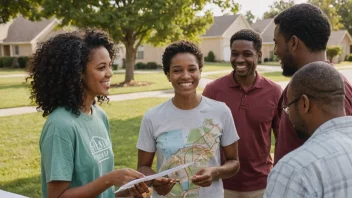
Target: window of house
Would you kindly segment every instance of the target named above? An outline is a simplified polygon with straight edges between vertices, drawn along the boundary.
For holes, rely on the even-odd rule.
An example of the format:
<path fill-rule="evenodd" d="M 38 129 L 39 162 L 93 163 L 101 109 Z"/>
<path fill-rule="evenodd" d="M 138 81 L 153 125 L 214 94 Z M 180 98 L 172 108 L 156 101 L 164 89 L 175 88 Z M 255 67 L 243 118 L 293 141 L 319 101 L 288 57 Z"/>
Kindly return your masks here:
<path fill-rule="evenodd" d="M 144 48 L 142 44 L 141 47 L 140 45 L 137 51 L 137 54 L 136 59 L 144 59 Z"/>
<path fill-rule="evenodd" d="M 19 55 L 19 47 L 20 46 L 16 45 L 14 46 L 13 47 L 13 51 L 14 55 Z"/>

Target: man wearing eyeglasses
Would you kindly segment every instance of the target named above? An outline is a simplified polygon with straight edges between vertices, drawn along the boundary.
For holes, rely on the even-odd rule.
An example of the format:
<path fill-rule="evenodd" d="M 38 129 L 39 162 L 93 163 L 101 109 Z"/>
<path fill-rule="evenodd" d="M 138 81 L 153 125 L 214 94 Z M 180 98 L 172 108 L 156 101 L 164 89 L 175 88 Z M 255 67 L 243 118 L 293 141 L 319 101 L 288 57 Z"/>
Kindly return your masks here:
<path fill-rule="evenodd" d="M 328 63 L 319 61 L 311 63 L 298 70 L 293 76 L 287 90 L 287 103 L 283 107 L 295 129 L 296 133 L 308 139 L 302 146 L 284 156 L 276 165 L 272 170 L 268 178 L 268 185 L 265 192 L 265 198 L 288 198 L 305 197 L 344 198 L 351 197 L 352 193 L 352 116 L 345 116 L 345 87 L 344 82 L 339 72 Z"/>
<path fill-rule="evenodd" d="M 330 24 L 327 17 L 318 7 L 308 4 L 298 4 L 280 13 L 274 20 L 276 26 L 274 33 L 275 50 L 274 53 L 279 57 L 282 67 L 284 76 L 291 76 L 305 65 L 315 61 L 326 61 L 326 47 L 331 33 Z M 278 104 L 279 109 L 280 123 L 279 131 L 277 136 L 275 149 L 274 160 L 275 164 L 285 155 L 302 145 L 306 141 L 307 137 L 299 133 L 297 135 L 293 126 L 290 122 L 287 115 L 281 109 L 282 106 L 287 103 L 287 87 L 283 92 Z M 346 94 L 345 101 L 345 108 L 347 115 L 351 115 L 352 111 L 352 88 L 348 81 L 343 77 L 345 85 Z"/>
<path fill-rule="evenodd" d="M 271 144 L 271 130 L 273 129 L 275 135 L 278 130 L 279 122 L 277 111 L 277 104 L 282 91 L 281 87 L 275 83 L 265 78 L 256 72 L 257 63 L 260 59 L 262 54 L 261 50 L 262 40 L 259 34 L 249 29 L 237 31 L 230 39 L 231 55 L 230 61 L 233 69 L 231 73 L 214 81 L 207 85 L 203 92 L 203 95 L 212 99 L 223 102 L 231 109 L 237 131 L 240 138 L 238 145 L 238 152 L 240 160 L 240 170 L 236 175 L 223 181 L 225 191 L 224 198 L 262 198 L 267 182 L 267 177 L 273 165 L 273 161 L 270 154 Z"/>

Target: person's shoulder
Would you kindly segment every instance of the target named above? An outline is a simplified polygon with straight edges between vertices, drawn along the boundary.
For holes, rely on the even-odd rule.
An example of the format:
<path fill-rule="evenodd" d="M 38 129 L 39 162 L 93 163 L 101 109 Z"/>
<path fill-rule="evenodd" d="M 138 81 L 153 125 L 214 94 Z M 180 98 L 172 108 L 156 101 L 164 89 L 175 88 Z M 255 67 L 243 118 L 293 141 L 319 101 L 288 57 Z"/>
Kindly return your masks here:
<path fill-rule="evenodd" d="M 96 113 L 99 117 L 106 118 L 107 118 L 107 116 L 105 112 L 102 108 L 97 105 L 92 105 L 93 114 L 94 113 Z"/>
<path fill-rule="evenodd" d="M 206 104 L 209 108 L 216 109 L 222 111 L 227 111 L 228 107 L 227 106 L 224 102 L 214 100 L 205 96 L 202 96 L 203 101 L 204 99 L 204 104 Z"/>
<path fill-rule="evenodd" d="M 280 85 L 273 81 L 261 75 L 264 85 L 263 86 L 267 88 L 271 89 L 277 92 L 280 92 L 281 94 L 282 90 L 282 89 Z"/>
<path fill-rule="evenodd" d="M 218 89 L 224 87 L 225 83 L 226 85 L 230 74 L 226 74 L 226 75 L 216 79 L 211 82 L 209 82 L 206 86 L 207 88 Z"/>
<path fill-rule="evenodd" d="M 78 116 L 74 114 L 73 114 L 71 110 L 68 110 L 64 107 L 57 107 L 53 112 L 49 114 L 47 121 L 48 122 L 54 123 L 58 123 L 61 125 L 70 125 L 72 124 L 72 120 L 76 117 Z"/>
<path fill-rule="evenodd" d="M 147 110 L 145 114 L 144 113 L 144 117 L 154 117 L 161 114 L 165 114 L 163 113 L 167 111 L 171 108 L 171 99 L 170 99 L 166 101 Z"/>

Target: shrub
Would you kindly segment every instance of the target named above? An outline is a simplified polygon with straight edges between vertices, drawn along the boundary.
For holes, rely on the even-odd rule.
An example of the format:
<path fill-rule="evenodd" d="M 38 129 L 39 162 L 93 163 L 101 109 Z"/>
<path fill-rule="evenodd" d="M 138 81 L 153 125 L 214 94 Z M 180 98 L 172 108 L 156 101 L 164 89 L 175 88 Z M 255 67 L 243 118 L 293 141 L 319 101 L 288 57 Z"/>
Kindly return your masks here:
<path fill-rule="evenodd" d="M 15 58 L 13 57 L 0 57 L 0 68 L 10 68 L 14 66 Z"/>
<path fill-rule="evenodd" d="M 158 65 L 156 62 L 148 62 L 146 65 L 146 69 L 157 69 Z"/>
<path fill-rule="evenodd" d="M 270 60 L 268 58 L 264 58 L 264 62 L 268 62 Z"/>
<path fill-rule="evenodd" d="M 113 70 L 118 70 L 118 64 L 113 64 L 112 67 Z"/>
<path fill-rule="evenodd" d="M 346 61 L 348 61 L 352 62 L 352 54 L 350 54 L 346 56 Z"/>
<path fill-rule="evenodd" d="M 215 62 L 215 54 L 211 51 L 209 51 L 208 56 L 205 57 L 205 61 L 210 62 Z"/>
<path fill-rule="evenodd" d="M 20 68 L 26 68 L 28 64 L 29 58 L 26 56 L 21 56 L 23 57 L 18 57 L 18 63 Z"/>
<path fill-rule="evenodd" d="M 342 54 L 342 48 L 338 46 L 330 46 L 332 47 L 327 47 L 326 53 L 328 58 L 331 63 L 333 59 L 333 58 L 338 55 Z"/>
<path fill-rule="evenodd" d="M 135 64 L 135 69 L 137 69 L 141 70 L 146 69 L 147 64 L 146 66 L 146 64 L 142 62 L 139 62 Z"/>

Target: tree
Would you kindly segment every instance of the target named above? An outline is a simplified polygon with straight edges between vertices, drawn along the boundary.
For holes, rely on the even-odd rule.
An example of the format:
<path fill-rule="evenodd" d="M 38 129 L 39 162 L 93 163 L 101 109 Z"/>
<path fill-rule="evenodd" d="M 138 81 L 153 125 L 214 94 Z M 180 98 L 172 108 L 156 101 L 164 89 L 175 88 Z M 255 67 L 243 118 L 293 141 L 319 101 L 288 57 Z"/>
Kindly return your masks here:
<path fill-rule="evenodd" d="M 331 24 L 332 31 L 333 30 L 338 30 L 342 28 L 343 28 L 343 24 L 341 22 L 341 17 L 338 13 L 338 7 L 341 7 L 339 6 L 334 6 L 334 4 L 337 5 L 339 5 L 335 3 L 335 0 L 323 0 L 325 1 L 317 0 L 309 0 L 308 2 L 320 8 L 327 16 Z"/>
<path fill-rule="evenodd" d="M 246 12 L 245 17 L 247 21 L 251 24 L 253 23 L 256 17 L 252 14 L 250 10 Z"/>
<path fill-rule="evenodd" d="M 293 0 L 290 0 L 287 2 L 283 0 L 279 0 L 281 1 L 276 1 L 270 6 L 270 10 L 266 12 L 265 12 L 263 17 L 264 19 L 273 18 L 280 13 L 288 8 L 293 7 L 291 6 L 295 5 Z"/>
<path fill-rule="evenodd" d="M 341 21 L 341 22 L 344 26 L 349 32 L 352 36 L 352 15 L 350 14 L 352 11 L 352 0 L 337 0 L 339 1 L 335 1 L 334 6 L 335 7 L 337 8 L 337 12 L 340 17 Z"/>
<path fill-rule="evenodd" d="M 21 14 L 26 17 L 30 17 L 31 19 L 35 18 L 33 14 L 35 14 L 39 5 L 39 0 L 0 0 L 0 24 L 5 23 L 18 16 L 18 14 Z"/>
<path fill-rule="evenodd" d="M 338 55 L 341 55 L 342 53 L 342 48 L 339 46 L 329 46 L 331 47 L 327 47 L 326 53 L 328 58 L 331 63 L 333 59 L 333 58 Z"/>
<path fill-rule="evenodd" d="M 196 16 L 202 10 L 206 3 L 214 3 L 225 9 L 231 8 L 232 12 L 238 12 L 238 5 L 231 0 L 180 0 L 176 1 L 158 0 L 102 0 L 98 1 L 86 0 L 61 0 L 60 2 L 56 0 L 43 0 L 41 5 L 43 9 L 42 14 L 47 17 L 51 17 L 54 13 L 57 18 L 62 19 L 62 25 L 72 25 L 85 28 L 94 26 L 102 29 L 108 32 L 115 42 L 122 42 L 126 48 L 126 71 L 124 83 L 128 83 L 134 80 L 134 68 L 137 50 L 140 45 L 144 43 L 150 43 L 156 46 L 161 45 L 182 39 L 186 39 L 195 41 L 199 40 L 199 36 L 204 33 L 213 21 L 212 15 L 210 11 L 206 11 L 204 16 Z"/>

